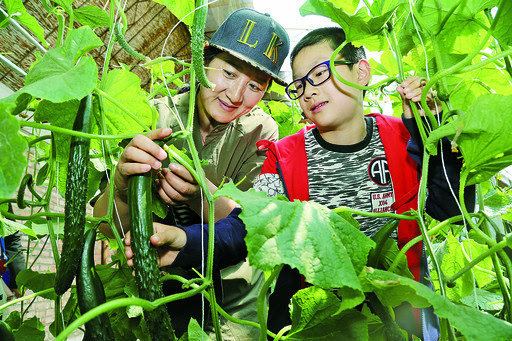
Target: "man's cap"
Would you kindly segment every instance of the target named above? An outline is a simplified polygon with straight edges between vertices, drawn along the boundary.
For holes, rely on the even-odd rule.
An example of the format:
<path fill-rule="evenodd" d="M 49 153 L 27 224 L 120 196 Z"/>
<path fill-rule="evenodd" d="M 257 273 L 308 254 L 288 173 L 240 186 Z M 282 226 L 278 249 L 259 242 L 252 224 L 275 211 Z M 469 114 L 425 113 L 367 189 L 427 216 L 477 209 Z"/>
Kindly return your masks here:
<path fill-rule="evenodd" d="M 289 52 L 289 48 L 290 44 L 288 35 L 282 26 L 273 19 L 267 14 L 263 14 L 255 10 L 248 8 L 243 8 L 235 11 L 226 19 L 216 31 L 210 40 L 209 45 L 231 54 L 268 74 L 278 83 L 282 85 L 288 84 L 282 79 L 278 75 L 282 65 Z"/>

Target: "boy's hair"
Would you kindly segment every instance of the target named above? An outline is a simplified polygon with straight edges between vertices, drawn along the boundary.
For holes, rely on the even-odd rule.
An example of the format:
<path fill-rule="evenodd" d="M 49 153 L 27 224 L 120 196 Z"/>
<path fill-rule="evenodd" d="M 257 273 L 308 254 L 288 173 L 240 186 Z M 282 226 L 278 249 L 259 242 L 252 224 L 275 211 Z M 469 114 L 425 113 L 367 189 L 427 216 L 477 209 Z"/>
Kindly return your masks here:
<path fill-rule="evenodd" d="M 345 31 L 340 27 L 323 27 L 311 31 L 304 36 L 297 44 L 292 51 L 290 57 L 290 62 L 292 66 L 294 59 L 299 52 L 306 47 L 322 42 L 327 42 L 333 50 L 337 49 L 346 39 Z M 356 63 L 362 59 L 366 59 L 366 54 L 362 46 L 357 48 L 349 42 L 340 52 L 339 55 L 351 62 Z M 352 69 L 352 64 L 348 66 Z"/>

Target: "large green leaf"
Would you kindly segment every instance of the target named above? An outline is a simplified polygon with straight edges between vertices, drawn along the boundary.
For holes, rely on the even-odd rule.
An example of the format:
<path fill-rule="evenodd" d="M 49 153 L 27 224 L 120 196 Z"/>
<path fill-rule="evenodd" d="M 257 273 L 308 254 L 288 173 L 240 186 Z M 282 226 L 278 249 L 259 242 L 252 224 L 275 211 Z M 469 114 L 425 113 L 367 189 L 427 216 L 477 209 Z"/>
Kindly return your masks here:
<path fill-rule="evenodd" d="M 0 198 L 11 198 L 16 191 L 19 185 L 25 169 L 27 165 L 27 159 L 24 154 L 28 147 L 28 142 L 20 135 L 20 131 L 19 121 L 14 117 L 5 112 L 0 111 L 0 125 L 2 128 L 0 132 Z"/>
<path fill-rule="evenodd" d="M 188 14 L 193 11 L 194 11 L 195 7 L 195 1 L 191 0 L 153 0 L 153 1 L 161 4 L 166 6 L 169 11 L 180 20 L 181 20 L 190 27 L 193 21 L 194 13 Z"/>
<path fill-rule="evenodd" d="M 141 89 L 140 80 L 136 75 L 125 70 L 117 69 L 110 72 L 102 81 L 102 90 L 137 117 L 146 125 L 150 127 L 152 120 L 152 112 L 150 104 L 146 99 L 146 93 Z M 103 133 L 113 135 L 135 133 L 143 132 L 144 129 L 132 118 L 116 105 L 104 97 L 103 101 L 106 118 L 107 132 Z M 99 151 L 103 150 L 99 141 L 92 141 L 91 147 Z M 121 140 L 111 140 L 110 145 L 115 146 Z"/>
<path fill-rule="evenodd" d="M 292 339 L 307 340 L 323 340 L 327 341 L 339 339 L 364 341 L 368 339 L 368 330 L 367 319 L 361 312 L 354 310 L 346 310 L 336 315 L 341 306 L 341 300 L 333 293 L 315 286 L 312 286 L 297 292 L 292 299 L 292 327 L 287 336 Z"/>
<path fill-rule="evenodd" d="M 14 19 L 22 24 L 32 32 L 44 45 L 44 46 L 48 46 L 48 44 L 45 40 L 44 35 L 44 30 L 42 26 L 37 22 L 38 21 L 27 12 L 22 0 L 5 0 L 5 4 L 8 12 Z"/>
<path fill-rule="evenodd" d="M 426 142 L 426 146 L 431 154 L 435 154 L 437 141 L 445 136 L 453 138 L 456 133 L 460 133 L 456 141 L 464 157 L 463 173 L 468 176 L 467 185 L 485 181 L 502 169 L 512 164 L 512 121 L 508 115 L 512 110 L 512 96 L 506 96 L 494 94 L 479 96 L 466 113 L 459 116 L 451 122 L 437 129 L 431 133 Z"/>
<path fill-rule="evenodd" d="M 91 57 L 83 55 L 93 49 L 104 44 L 89 27 L 82 27 L 71 32 L 66 39 L 62 47 L 48 51 L 39 61 L 33 64 L 25 80 L 25 86 L 6 99 L 0 101 L 0 108 L 5 108 L 9 113 L 13 114 L 25 108 L 20 108 L 20 103 L 29 104 L 18 98 L 29 94 L 35 97 L 48 100 L 56 103 L 68 101 L 74 99 L 80 99 L 91 93 L 97 84 L 98 72 L 96 63 Z"/>
<path fill-rule="evenodd" d="M 468 240 L 465 240 L 462 244 L 450 233 L 447 238 L 446 249 L 447 253 L 443 255 L 441 270 L 447 277 L 452 276 L 461 270 L 470 261 L 465 256 L 475 258 L 489 248 L 470 240 L 471 250 L 468 247 Z M 490 258 L 487 258 L 478 264 L 478 268 L 473 268 L 473 272 L 469 271 L 461 277 L 457 279 L 453 288 L 447 288 L 447 296 L 454 301 L 458 302 L 472 292 L 474 288 L 473 282 L 473 274 L 475 277 L 479 286 L 483 287 L 492 280 L 487 272 L 480 270 L 483 269 L 489 271 L 492 267 L 492 262 Z M 462 246 L 464 246 L 464 253 L 462 247 Z"/>
<path fill-rule="evenodd" d="M 375 244 L 361 232 L 344 219 L 323 206 L 312 202 L 289 202 L 285 199 L 267 198 L 265 193 L 252 190 L 245 192 L 240 191 L 232 184 L 227 184 L 215 195 L 229 197 L 239 203 L 243 208 L 240 218 L 244 221 L 247 231 L 246 241 L 249 260 L 252 265 L 263 270 L 270 270 L 281 264 L 287 264 L 299 270 L 309 283 L 326 288 L 333 287 L 346 289 L 342 294 L 344 298 L 343 304 L 349 307 L 360 303 L 362 298 L 361 288 L 357 276 L 366 263 L 369 251 Z"/>
<path fill-rule="evenodd" d="M 16 282 L 18 286 L 22 285 L 34 292 L 37 292 L 48 289 L 53 287 L 55 279 L 55 273 L 41 273 L 27 269 L 23 269 L 16 277 Z M 56 294 L 52 291 L 41 296 L 51 300 L 55 300 Z"/>
<path fill-rule="evenodd" d="M 89 5 L 73 10 L 73 13 L 78 21 L 83 25 L 91 27 L 93 29 L 100 27 L 107 27 L 110 25 L 109 20 L 109 16 L 106 11 L 96 6 L 91 6 Z"/>
<path fill-rule="evenodd" d="M 416 4 L 416 8 L 423 23 L 423 29 L 428 30 L 431 34 L 435 34 L 441 29 L 441 25 L 448 23 L 451 21 L 460 22 L 472 22 L 478 13 L 487 8 L 497 5 L 498 0 L 469 0 L 465 1 L 455 0 L 446 0 L 442 1 L 432 0 L 426 0 Z M 445 22 L 446 16 L 451 13 L 449 20 Z M 457 5 L 457 7 L 452 14 L 452 9 Z M 443 27 L 445 30 L 447 27 Z"/>
<path fill-rule="evenodd" d="M 381 16 L 371 17 L 367 14 L 367 10 L 365 8 L 361 8 L 355 15 L 350 15 L 330 1 L 324 0 L 308 0 L 300 7 L 300 14 L 303 16 L 311 14 L 320 15 L 330 18 L 334 22 L 339 24 L 344 30 L 346 34 L 347 41 L 352 42 L 360 42 L 363 40 L 378 34 L 384 29 L 385 25 L 391 18 L 398 6 L 396 6 Z"/>
<path fill-rule="evenodd" d="M 405 301 L 409 302 L 415 307 L 420 307 L 433 306 L 435 314 L 441 318 L 446 318 L 451 322 L 452 326 L 462 333 L 467 340 L 482 341 L 494 340 L 492 341 L 509 340 L 512 338 L 512 324 L 500 319 L 496 318 L 489 314 L 466 306 L 454 303 L 447 298 L 436 293 L 424 285 L 411 279 L 399 276 L 392 273 L 371 268 L 366 268 L 361 277 L 362 282 L 366 280 L 365 291 L 373 290 L 384 305 L 386 305 L 394 307 Z"/>
<path fill-rule="evenodd" d="M 18 340 L 44 341 L 45 337 L 45 328 L 37 316 L 35 316 L 30 318 L 24 319 L 21 325 L 18 330 L 14 331 L 15 339 Z"/>
<path fill-rule="evenodd" d="M 509 19 L 512 17 L 512 1 L 501 1 L 500 7 L 499 9 L 501 13 L 495 28 L 493 34 L 496 38 L 501 44 L 511 46 L 512 44 L 512 36 L 510 33 L 512 30 L 512 20 Z"/>

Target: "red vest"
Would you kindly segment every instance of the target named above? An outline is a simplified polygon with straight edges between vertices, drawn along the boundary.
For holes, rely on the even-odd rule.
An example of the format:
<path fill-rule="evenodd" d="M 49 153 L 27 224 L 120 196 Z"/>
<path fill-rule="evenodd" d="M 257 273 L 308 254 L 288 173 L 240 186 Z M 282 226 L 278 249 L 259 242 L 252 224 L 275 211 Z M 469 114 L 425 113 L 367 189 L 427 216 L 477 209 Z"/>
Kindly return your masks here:
<path fill-rule="evenodd" d="M 375 117 L 387 160 L 396 199 L 392 207 L 399 214 L 411 210 L 417 210 L 417 197 L 419 185 L 418 164 L 414 162 L 405 149 L 411 136 L 400 119 L 392 116 L 377 114 L 371 114 L 367 116 Z M 315 126 L 307 126 L 297 133 L 286 137 L 277 142 L 265 141 L 258 141 L 258 148 L 268 148 L 267 157 L 264 163 L 261 174 L 268 173 L 280 175 L 290 200 L 309 201 L 309 192 L 307 162 L 305 147 L 305 132 Z M 407 242 L 421 234 L 419 227 L 416 221 L 401 220 L 398 229 L 398 245 L 401 249 Z M 420 274 L 420 264 L 422 249 L 422 242 L 416 244 L 406 253 L 409 268 L 415 279 L 419 282 Z"/>

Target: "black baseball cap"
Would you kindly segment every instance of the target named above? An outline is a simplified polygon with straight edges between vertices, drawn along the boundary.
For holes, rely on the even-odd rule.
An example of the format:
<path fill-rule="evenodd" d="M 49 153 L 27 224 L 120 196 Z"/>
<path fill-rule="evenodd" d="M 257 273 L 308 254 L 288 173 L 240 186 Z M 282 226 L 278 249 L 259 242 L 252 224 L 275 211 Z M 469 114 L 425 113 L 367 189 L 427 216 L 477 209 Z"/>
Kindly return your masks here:
<path fill-rule="evenodd" d="M 247 8 L 243 8 L 235 11 L 226 19 L 216 31 L 210 40 L 209 45 L 229 53 L 238 58 L 246 62 L 269 75 L 279 84 L 286 85 L 287 83 L 282 79 L 278 75 L 282 65 L 289 52 L 290 43 L 288 35 L 282 26 L 273 19 L 268 13 L 263 14 L 253 9 Z"/>

